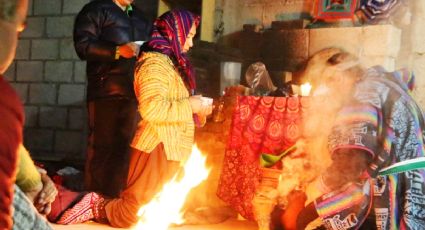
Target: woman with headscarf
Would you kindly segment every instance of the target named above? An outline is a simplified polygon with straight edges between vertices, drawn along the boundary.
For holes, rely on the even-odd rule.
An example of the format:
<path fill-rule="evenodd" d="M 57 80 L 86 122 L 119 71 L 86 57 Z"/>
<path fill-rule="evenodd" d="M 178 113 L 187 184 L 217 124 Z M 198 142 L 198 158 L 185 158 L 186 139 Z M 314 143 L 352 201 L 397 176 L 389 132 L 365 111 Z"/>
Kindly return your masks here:
<path fill-rule="evenodd" d="M 134 86 L 139 105 L 139 112 L 142 118 L 131 145 L 132 150 L 126 188 L 117 199 L 109 199 L 102 197 L 95 193 L 90 193 L 72 208 L 64 213 L 58 223 L 66 224 L 83 222 L 89 219 L 94 219 L 99 222 L 108 223 L 115 227 L 128 227 L 136 223 L 138 219 L 137 214 L 139 208 L 148 203 L 161 188 L 163 184 L 172 178 L 178 171 L 181 161 L 187 159 L 190 154 L 194 140 L 194 126 L 196 122 L 205 121 L 205 117 L 211 113 L 212 107 L 202 103 L 200 96 L 193 96 L 196 85 L 193 69 L 186 55 L 187 51 L 193 46 L 193 41 L 200 18 L 188 11 L 182 10 L 172 10 L 162 15 L 155 21 L 151 39 L 143 46 L 141 55 L 136 66 Z"/>

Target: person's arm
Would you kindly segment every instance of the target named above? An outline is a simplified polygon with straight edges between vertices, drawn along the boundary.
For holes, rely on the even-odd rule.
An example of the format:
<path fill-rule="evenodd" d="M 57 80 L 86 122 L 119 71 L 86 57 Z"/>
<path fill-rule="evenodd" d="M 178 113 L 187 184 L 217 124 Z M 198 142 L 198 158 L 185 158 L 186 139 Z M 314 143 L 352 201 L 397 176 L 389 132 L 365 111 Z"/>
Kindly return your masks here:
<path fill-rule="evenodd" d="M 29 153 L 22 143 L 21 143 L 18 149 L 19 161 L 17 175 L 16 180 L 16 184 L 27 196 L 33 203 L 36 196 L 42 190 L 43 186 L 40 174 L 30 156 Z"/>
<path fill-rule="evenodd" d="M 51 205 L 55 199 L 58 192 L 56 187 L 54 183 L 44 170 L 40 171 L 40 168 L 39 170 L 41 175 L 41 179 L 42 183 L 43 184 L 42 189 L 38 194 L 34 202 L 34 204 L 39 213 L 44 214 L 46 215 L 50 213 L 51 209 Z"/>
<path fill-rule="evenodd" d="M 83 60 L 106 61 L 114 61 L 117 47 L 117 45 L 111 42 L 100 40 L 101 30 L 101 22 L 105 20 L 105 16 L 100 9 L 93 9 L 86 7 L 77 15 L 75 22 L 73 35 L 74 41 L 74 46 L 77 53 L 79 57 Z"/>
<path fill-rule="evenodd" d="M 49 177 L 44 169 L 38 168 L 34 163 L 27 149 L 21 144 L 18 149 L 19 161 L 18 168 L 18 172 L 16 180 L 16 184 L 26 195 L 34 205 L 41 214 L 48 214 L 50 211 L 50 205 L 54 200 L 57 194 L 57 190 L 53 182 Z"/>
<path fill-rule="evenodd" d="M 130 58 L 136 56 L 139 51 L 139 46 L 133 42 L 129 42 L 125 44 L 116 44 L 112 42 L 103 40 L 101 39 L 102 25 L 107 19 L 105 14 L 101 9 L 85 7 L 77 16 L 75 22 L 73 36 L 75 49 L 81 60 L 104 61 L 113 62 L 121 57 Z"/>
<path fill-rule="evenodd" d="M 167 98 L 168 92 L 170 90 L 175 90 L 176 88 L 169 85 L 171 84 L 169 79 L 175 76 L 170 76 L 172 73 L 162 66 L 164 62 L 157 62 L 154 60 L 148 60 L 137 70 L 135 78 L 135 84 L 139 85 L 135 87 L 139 92 L 139 109 L 144 120 L 156 122 L 174 122 L 187 121 L 192 119 L 192 109 L 189 101 L 189 97 L 178 100 L 174 100 Z"/>

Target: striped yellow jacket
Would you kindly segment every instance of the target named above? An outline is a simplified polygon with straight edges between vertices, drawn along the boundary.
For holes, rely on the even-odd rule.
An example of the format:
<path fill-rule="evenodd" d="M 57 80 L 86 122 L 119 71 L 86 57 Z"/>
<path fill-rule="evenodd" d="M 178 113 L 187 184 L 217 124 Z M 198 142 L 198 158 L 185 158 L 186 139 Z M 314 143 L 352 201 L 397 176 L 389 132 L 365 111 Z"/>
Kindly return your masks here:
<path fill-rule="evenodd" d="M 192 110 L 189 101 L 189 93 L 182 79 L 176 70 L 170 58 L 163 54 L 155 52 L 147 52 L 142 55 L 137 64 L 135 73 L 134 86 L 136 96 L 139 104 L 138 109 L 142 119 L 138 125 L 136 132 L 131 145 L 132 147 L 148 153 L 152 151 L 159 143 L 163 143 L 166 155 L 168 160 L 180 161 L 186 158 L 190 154 L 194 139 L 194 124 L 192 116 Z"/>

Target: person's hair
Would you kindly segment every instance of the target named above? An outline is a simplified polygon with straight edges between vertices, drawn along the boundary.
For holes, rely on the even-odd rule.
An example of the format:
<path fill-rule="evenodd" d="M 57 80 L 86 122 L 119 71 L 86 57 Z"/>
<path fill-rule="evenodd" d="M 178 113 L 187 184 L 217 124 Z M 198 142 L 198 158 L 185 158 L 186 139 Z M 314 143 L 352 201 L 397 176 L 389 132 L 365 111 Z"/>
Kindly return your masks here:
<path fill-rule="evenodd" d="M 15 17 L 16 15 L 16 11 L 18 3 L 19 0 L 0 0 L 0 20 L 12 21 Z"/>

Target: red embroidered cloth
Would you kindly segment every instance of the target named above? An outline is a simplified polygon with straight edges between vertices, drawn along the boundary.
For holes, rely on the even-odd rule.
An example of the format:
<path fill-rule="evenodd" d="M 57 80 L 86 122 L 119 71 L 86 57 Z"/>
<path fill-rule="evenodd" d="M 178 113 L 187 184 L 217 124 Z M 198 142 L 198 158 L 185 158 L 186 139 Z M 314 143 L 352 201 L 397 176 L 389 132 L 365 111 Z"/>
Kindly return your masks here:
<path fill-rule="evenodd" d="M 243 216 L 248 219 L 253 219 L 252 205 L 251 202 L 260 179 L 259 160 L 260 153 L 272 153 L 277 155 L 287 148 L 294 144 L 301 134 L 301 114 L 304 107 L 308 105 L 306 98 L 292 97 L 265 97 L 241 96 L 237 98 L 236 106 L 232 116 L 232 123 L 224 158 L 223 168 L 220 177 L 217 194 L 222 200 L 226 202 Z"/>

